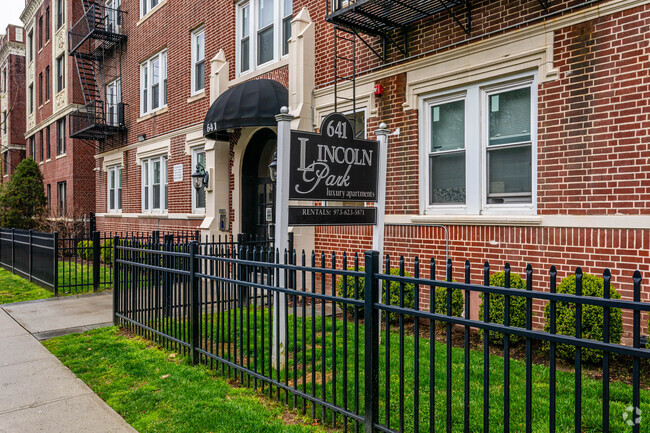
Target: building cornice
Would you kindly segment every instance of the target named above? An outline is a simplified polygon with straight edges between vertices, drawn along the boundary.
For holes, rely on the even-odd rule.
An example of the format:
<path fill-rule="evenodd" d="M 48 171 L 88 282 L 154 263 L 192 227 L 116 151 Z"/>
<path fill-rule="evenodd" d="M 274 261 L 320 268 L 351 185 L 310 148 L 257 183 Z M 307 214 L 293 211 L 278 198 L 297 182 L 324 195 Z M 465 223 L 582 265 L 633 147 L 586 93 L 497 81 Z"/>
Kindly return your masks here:
<path fill-rule="evenodd" d="M 9 55 L 16 55 L 24 57 L 25 55 L 25 44 L 13 41 L 7 41 L 0 46 L 0 64 L 4 63 L 6 59 L 7 59 Z"/>
<path fill-rule="evenodd" d="M 20 16 L 21 21 L 27 26 L 28 21 L 32 19 L 35 15 L 37 10 L 42 4 L 44 0 L 29 0 Z"/>
<path fill-rule="evenodd" d="M 66 116 L 72 112 L 82 107 L 82 105 L 76 104 L 70 104 L 64 109 L 57 112 L 41 122 L 32 128 L 25 132 L 24 137 L 27 138 L 34 134 L 40 130 L 51 124 L 57 120 Z"/>

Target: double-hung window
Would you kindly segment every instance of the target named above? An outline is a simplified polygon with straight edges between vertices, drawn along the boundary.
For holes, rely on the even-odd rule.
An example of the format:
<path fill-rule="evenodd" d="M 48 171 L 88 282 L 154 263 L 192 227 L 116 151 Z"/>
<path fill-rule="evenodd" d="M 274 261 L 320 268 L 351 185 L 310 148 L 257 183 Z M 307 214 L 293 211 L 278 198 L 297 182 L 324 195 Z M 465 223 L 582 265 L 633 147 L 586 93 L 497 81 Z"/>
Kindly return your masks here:
<path fill-rule="evenodd" d="M 56 89 L 57 93 L 62 91 L 65 87 L 65 59 L 64 55 L 62 55 L 56 59 L 57 77 L 57 85 Z"/>
<path fill-rule="evenodd" d="M 203 186 L 197 190 L 192 187 L 193 193 L 192 207 L 195 213 L 204 213 L 206 205 L 205 202 L 206 201 L 205 194 L 205 187 Z M 192 168 L 207 170 L 206 165 L 206 154 L 204 148 L 193 149 L 192 156 Z"/>
<path fill-rule="evenodd" d="M 161 156 L 157 157 L 151 158 L 142 161 L 142 206 L 143 212 L 159 212 L 157 213 L 167 212 L 168 208 L 168 190 L 167 167 L 167 156 Z"/>
<path fill-rule="evenodd" d="M 50 131 L 50 127 L 48 124 L 45 129 L 46 150 L 46 156 L 48 160 L 51 158 L 51 150 L 50 146 L 51 144 Z"/>
<path fill-rule="evenodd" d="M 122 209 L 122 169 L 119 165 L 108 168 L 108 213 L 119 213 Z"/>
<path fill-rule="evenodd" d="M 57 121 L 57 155 L 62 155 L 66 153 L 66 148 L 65 123 L 65 119 L 61 119 Z"/>
<path fill-rule="evenodd" d="M 50 8 L 48 7 L 46 8 L 45 17 L 45 38 L 46 42 L 50 40 L 50 35 L 51 31 L 50 20 L 51 19 L 50 14 Z"/>
<path fill-rule="evenodd" d="M 157 54 L 141 64 L 141 115 L 149 114 L 167 106 L 167 51 L 166 50 Z"/>
<path fill-rule="evenodd" d="M 192 94 L 196 94 L 204 91 L 205 85 L 205 28 L 201 28 L 192 33 L 192 63 L 191 80 Z"/>
<path fill-rule="evenodd" d="M 43 17 L 42 14 L 39 18 L 38 28 L 39 46 L 39 50 L 43 48 Z"/>
<path fill-rule="evenodd" d="M 121 0 L 108 0 L 106 3 L 106 25 L 107 31 L 114 33 L 119 33 L 121 24 L 120 19 L 121 18 L 119 12 L 121 4 Z"/>
<path fill-rule="evenodd" d="M 452 213 L 475 214 L 530 214 L 535 212 L 536 180 L 535 164 L 537 95 L 535 77 L 523 77 L 506 83 L 493 82 L 473 85 L 445 94 L 441 94 L 424 100 L 421 142 L 423 162 L 422 174 L 424 178 L 422 200 L 425 213 L 436 214 Z"/>
<path fill-rule="evenodd" d="M 43 76 L 42 72 L 40 73 L 39 74 L 39 91 L 38 89 L 39 97 L 39 106 L 43 105 Z"/>
<path fill-rule="evenodd" d="M 64 0 L 56 0 L 56 28 L 57 30 L 63 26 L 64 22 Z"/>
<path fill-rule="evenodd" d="M 154 8 L 159 4 L 159 0 L 141 0 L 141 6 L 140 10 L 141 14 L 140 16 L 143 17 L 146 15 Z"/>
<path fill-rule="evenodd" d="M 238 73 L 246 73 L 270 62 L 277 60 L 281 57 L 288 54 L 288 41 L 291 35 L 291 21 L 293 14 L 292 0 L 248 0 L 239 4 L 237 10 L 237 65 Z"/>
<path fill-rule="evenodd" d="M 30 63 L 33 59 L 34 55 L 33 50 L 33 30 L 28 33 L 27 59 L 27 63 Z"/>
<path fill-rule="evenodd" d="M 50 100 L 50 85 L 51 79 L 50 72 L 50 68 L 49 64 L 46 68 L 45 73 L 45 100 L 46 102 Z"/>
<path fill-rule="evenodd" d="M 28 89 L 29 97 L 29 114 L 32 114 L 34 111 L 34 87 L 31 83 Z"/>
<path fill-rule="evenodd" d="M 44 153 L 44 131 L 42 128 L 39 132 L 39 152 L 40 162 L 43 162 L 45 154 Z"/>
<path fill-rule="evenodd" d="M 121 81 L 119 78 L 109 83 L 106 87 L 106 121 L 108 125 L 117 126 L 119 125 L 119 105 L 121 101 Z"/>
<path fill-rule="evenodd" d="M 57 186 L 58 194 L 58 217 L 62 217 L 66 216 L 67 196 L 67 192 L 66 183 L 65 181 L 63 182 L 58 182 Z"/>

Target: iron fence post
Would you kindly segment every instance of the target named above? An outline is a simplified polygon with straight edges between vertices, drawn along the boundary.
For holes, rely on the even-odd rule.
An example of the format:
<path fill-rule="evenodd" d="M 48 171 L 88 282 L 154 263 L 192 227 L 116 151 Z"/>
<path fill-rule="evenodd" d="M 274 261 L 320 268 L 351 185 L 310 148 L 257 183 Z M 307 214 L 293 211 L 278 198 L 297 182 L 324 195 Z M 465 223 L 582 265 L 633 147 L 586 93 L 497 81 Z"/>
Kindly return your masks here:
<path fill-rule="evenodd" d="M 117 314 L 119 311 L 118 305 L 119 299 L 119 283 L 120 285 L 119 273 L 118 252 L 119 236 L 113 236 L 113 249 L 112 253 L 113 271 L 113 321 L 114 325 L 118 325 L 118 319 Z"/>
<path fill-rule="evenodd" d="M 163 272 L 162 279 L 163 279 L 162 296 L 162 308 L 164 317 L 169 317 L 171 313 L 172 279 L 169 272 Z M 172 251 L 173 235 L 164 235 L 163 242 L 163 251 L 168 252 Z M 173 262 L 173 258 L 168 255 L 163 255 L 163 268 L 169 269 L 172 268 Z"/>
<path fill-rule="evenodd" d="M 54 296 L 57 297 L 58 295 L 58 243 L 59 237 L 58 232 L 55 231 L 53 241 L 54 245 L 53 246 L 54 251 L 53 258 L 53 288 Z M 13 263 L 13 257 L 12 259 L 12 265 Z"/>
<path fill-rule="evenodd" d="M 11 267 L 12 273 L 15 273 L 15 229 L 12 228 L 11 255 Z"/>
<path fill-rule="evenodd" d="M 199 266 L 198 259 L 196 258 L 198 247 L 198 242 L 193 240 L 190 244 L 189 273 L 190 271 L 190 328 L 191 332 L 190 337 L 191 350 L 190 355 L 192 364 L 197 364 L 199 360 L 199 355 L 197 350 L 200 344 L 199 339 L 199 289 L 198 278 L 196 274 L 199 270 Z"/>
<path fill-rule="evenodd" d="M 100 233 L 96 231 L 92 231 L 93 243 L 93 291 L 96 292 L 100 289 L 100 252 L 101 248 L 100 241 Z"/>
<path fill-rule="evenodd" d="M 378 302 L 379 284 L 379 279 L 375 276 L 379 271 L 379 251 L 367 251 L 365 254 L 365 276 L 364 311 L 365 333 L 365 396 L 364 433 L 374 433 L 374 426 L 378 421 L 378 368 L 379 346 L 379 310 L 374 306 Z"/>
<path fill-rule="evenodd" d="M 28 256 L 28 281 L 32 282 L 33 280 L 32 276 L 33 264 L 33 245 L 32 247 L 33 239 L 33 231 L 31 228 L 29 231 Z"/>

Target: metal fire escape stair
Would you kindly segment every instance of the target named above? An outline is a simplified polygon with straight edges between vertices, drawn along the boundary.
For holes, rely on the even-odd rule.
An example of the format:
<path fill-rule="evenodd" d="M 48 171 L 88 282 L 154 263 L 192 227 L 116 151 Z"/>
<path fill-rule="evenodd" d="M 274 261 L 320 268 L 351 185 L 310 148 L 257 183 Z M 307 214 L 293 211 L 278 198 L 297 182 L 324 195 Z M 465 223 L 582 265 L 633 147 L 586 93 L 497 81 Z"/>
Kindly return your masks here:
<path fill-rule="evenodd" d="M 79 82 L 82 93 L 84 105 L 69 115 L 69 137 L 100 143 L 92 145 L 97 148 L 104 147 L 107 141 L 123 134 L 126 130 L 124 123 L 124 103 L 112 108 L 119 111 L 116 123 L 115 118 L 107 119 L 105 94 L 106 72 L 109 68 L 105 64 L 106 56 L 119 49 L 119 54 L 115 61 L 121 62 L 121 49 L 126 36 L 119 31 L 123 12 L 119 9 L 111 9 L 100 3 L 93 0 L 80 0 L 85 14 L 72 26 L 69 32 L 69 54 L 73 56 Z M 113 65 L 116 70 L 121 69 Z"/>

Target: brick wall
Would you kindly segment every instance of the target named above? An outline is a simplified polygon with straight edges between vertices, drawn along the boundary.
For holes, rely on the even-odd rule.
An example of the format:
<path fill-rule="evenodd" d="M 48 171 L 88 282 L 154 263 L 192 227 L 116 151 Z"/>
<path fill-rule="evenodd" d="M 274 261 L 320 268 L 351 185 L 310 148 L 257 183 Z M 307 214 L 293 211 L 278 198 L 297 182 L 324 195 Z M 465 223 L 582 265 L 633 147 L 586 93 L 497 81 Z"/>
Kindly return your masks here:
<path fill-rule="evenodd" d="M 650 23 L 650 6 L 643 6 L 555 31 L 553 64 L 559 71 L 558 78 L 539 85 L 537 206 L 539 215 L 649 215 L 650 140 L 646 139 L 649 124 L 648 79 L 648 40 L 644 36 Z M 548 270 L 552 264 L 558 268 L 558 282 L 581 266 L 584 272 L 601 275 L 605 268 L 610 268 L 613 276 L 612 282 L 624 299 L 632 299 L 632 272 L 638 268 L 645 277 L 650 270 L 650 230 L 644 229 L 484 226 L 477 222 L 475 226 L 450 226 L 450 255 L 454 262 L 453 279 L 463 281 L 463 260 L 470 259 L 473 282 L 482 282 L 483 261 L 489 260 L 494 271 L 501 270 L 508 261 L 515 272 L 525 276 L 525 266 L 530 263 L 535 271 L 535 290 L 548 290 Z M 386 121 L 392 129 L 401 128 L 400 137 L 390 137 L 388 163 L 386 209 L 388 214 L 418 215 L 419 179 L 418 114 L 416 110 L 404 111 L 402 104 L 405 100 L 405 74 L 400 74 L 380 81 L 386 92 L 377 102 L 377 117 L 368 121 L 370 139 L 380 121 Z M 385 235 L 385 253 L 397 260 L 400 254 L 406 254 L 409 271 L 416 255 L 427 261 L 433 256 L 439 264 L 438 278 L 444 278 L 445 243 L 442 228 L 388 226 Z M 315 230 L 317 251 L 355 252 L 372 248 L 371 228 L 332 228 L 320 227 Z M 543 304 L 535 303 L 535 326 L 543 326 Z M 429 293 L 423 288 L 420 299 L 421 308 L 428 307 Z M 650 290 L 643 287 L 642 300 L 650 301 Z M 630 330 L 632 317 L 625 315 L 624 322 L 626 330 Z M 477 296 L 471 309 L 477 314 L 479 301 Z M 437 44 L 455 41 L 451 37 Z M 644 313 L 642 323 L 648 323 Z"/>

